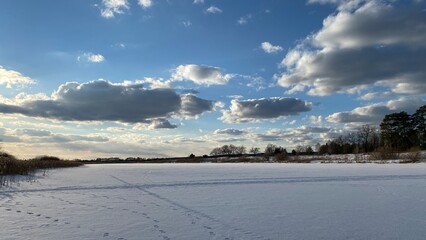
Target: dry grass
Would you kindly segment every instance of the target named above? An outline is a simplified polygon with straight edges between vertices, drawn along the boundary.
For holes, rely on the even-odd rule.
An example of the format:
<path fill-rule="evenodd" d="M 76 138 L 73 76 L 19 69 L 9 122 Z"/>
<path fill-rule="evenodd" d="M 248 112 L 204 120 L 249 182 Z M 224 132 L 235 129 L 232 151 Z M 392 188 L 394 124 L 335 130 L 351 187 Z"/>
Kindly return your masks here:
<path fill-rule="evenodd" d="M 25 175 L 30 175 L 39 170 L 43 170 L 57 168 L 75 167 L 83 165 L 82 163 L 75 161 L 68 161 L 59 159 L 59 158 L 47 156 L 40 157 L 28 160 L 20 160 L 9 154 L 1 152 L 0 155 L 0 186 L 5 185 L 6 179 L 12 179 L 4 176 Z"/>
<path fill-rule="evenodd" d="M 416 163 L 420 162 L 424 160 L 424 158 L 422 155 L 421 149 L 419 148 L 411 148 L 409 151 L 409 152 L 403 154 L 401 163 Z"/>

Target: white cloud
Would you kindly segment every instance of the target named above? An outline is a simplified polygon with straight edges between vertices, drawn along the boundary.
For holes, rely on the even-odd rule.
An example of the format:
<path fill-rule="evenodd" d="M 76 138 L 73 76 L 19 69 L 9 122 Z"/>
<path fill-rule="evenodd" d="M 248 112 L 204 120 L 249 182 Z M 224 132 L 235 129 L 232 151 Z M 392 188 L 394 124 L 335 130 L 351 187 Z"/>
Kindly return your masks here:
<path fill-rule="evenodd" d="M 245 98 L 241 95 L 231 95 L 226 97 L 229 97 L 227 98 L 236 99 L 240 99 Z"/>
<path fill-rule="evenodd" d="M 371 0 L 362 5 L 353 12 L 341 10 L 337 15 L 333 15 L 328 17 L 324 20 L 323 27 L 313 38 L 314 44 L 318 45 L 325 48 L 340 48 L 365 47 L 375 45 L 388 45 L 399 44 L 412 46 L 419 45 L 426 46 L 426 31 L 421 31 L 426 29 L 426 25 L 424 13 L 416 9 L 406 8 L 402 7 L 400 8 L 375 0 Z"/>
<path fill-rule="evenodd" d="M 187 21 L 183 21 L 182 23 L 184 27 L 190 27 L 192 24 L 192 22 L 188 20 Z"/>
<path fill-rule="evenodd" d="M 239 100 L 235 99 L 231 100 L 231 105 L 229 110 L 222 110 L 222 117 L 219 119 L 227 123 L 232 123 L 255 122 L 261 120 L 272 120 L 277 119 L 283 117 L 287 117 L 297 115 L 302 112 L 306 112 L 311 110 L 312 103 L 308 102 L 295 98 L 282 98 L 277 97 L 265 99 L 267 98 L 244 100 Z"/>
<path fill-rule="evenodd" d="M 306 86 L 302 84 L 298 84 L 294 86 L 290 89 L 285 92 L 287 94 L 292 95 L 290 94 L 295 94 L 297 92 L 303 91 L 306 87 Z"/>
<path fill-rule="evenodd" d="M 261 47 L 264 52 L 269 53 L 276 53 L 281 51 L 284 49 L 281 46 L 277 45 L 275 46 L 268 42 L 263 42 L 262 44 L 261 42 Z"/>
<path fill-rule="evenodd" d="M 331 128 L 323 127 L 313 127 L 304 125 L 304 126 L 299 127 L 292 130 L 293 131 L 300 135 L 300 134 L 317 133 L 325 133 L 331 130 L 329 129 Z"/>
<path fill-rule="evenodd" d="M 247 24 L 250 19 L 252 19 L 252 15 L 251 14 L 247 14 L 247 15 L 240 17 L 237 22 L 239 25 L 243 25 Z"/>
<path fill-rule="evenodd" d="M 30 94 L 22 92 L 18 94 L 17 94 L 14 99 L 13 99 L 16 104 L 22 104 L 26 102 L 28 102 L 40 100 L 48 100 L 49 98 L 46 94 L 42 93 L 32 94 Z"/>
<path fill-rule="evenodd" d="M 394 113 L 396 112 L 405 111 L 410 114 L 414 113 L 416 109 L 426 104 L 426 102 L 420 98 L 401 97 L 397 99 L 386 102 L 376 103 L 368 105 L 362 107 L 358 107 L 348 112 L 341 112 L 335 113 L 331 115 L 326 118 L 328 122 L 337 123 L 358 123 L 363 124 L 367 123 L 372 124 L 379 124 L 386 114 Z"/>
<path fill-rule="evenodd" d="M 5 69 L 4 67 L 0 65 L 0 85 L 4 85 L 8 88 L 12 88 L 13 86 L 17 86 L 22 87 L 26 85 L 35 84 L 35 81 L 29 77 L 23 75 L 19 72 L 12 70 Z"/>
<path fill-rule="evenodd" d="M 106 18 L 114 18 L 115 16 L 115 14 L 124 14 L 125 11 L 129 9 L 129 5 L 127 0 L 102 0 L 101 15 Z"/>
<path fill-rule="evenodd" d="M 208 8 L 206 10 L 207 13 L 215 14 L 218 13 L 222 13 L 222 10 L 221 9 L 217 7 L 212 5 L 213 6 L 211 6 Z"/>
<path fill-rule="evenodd" d="M 88 59 L 89 62 L 93 62 L 96 63 L 103 62 L 105 60 L 104 56 L 103 56 L 100 54 L 93 54 L 89 55 L 87 59 Z"/>
<path fill-rule="evenodd" d="M 370 92 L 365 94 L 360 97 L 361 100 L 369 100 L 379 98 L 388 98 L 393 97 L 397 94 L 391 92 L 385 91 L 387 92 Z"/>
<path fill-rule="evenodd" d="M 151 0 L 138 0 L 138 4 L 143 8 L 148 8 L 152 6 L 153 5 L 153 1 Z"/>
<path fill-rule="evenodd" d="M 259 76 L 240 75 L 239 75 L 237 76 L 247 81 L 248 82 L 245 86 L 253 88 L 258 91 L 265 89 L 269 86 L 270 87 L 263 77 Z"/>
<path fill-rule="evenodd" d="M 176 68 L 173 73 L 172 78 L 179 81 L 185 80 L 189 80 L 199 85 L 224 85 L 236 75 L 232 74 L 223 74 L 220 68 L 216 67 L 191 64 L 186 65 L 181 65 Z"/>
<path fill-rule="evenodd" d="M 105 61 L 105 57 L 104 56 L 100 54 L 95 54 L 90 52 L 88 53 L 84 53 L 76 58 L 78 59 L 76 60 L 81 61 L 85 61 L 93 63 L 99 63 Z"/>
<path fill-rule="evenodd" d="M 149 85 L 151 89 L 156 89 L 160 88 L 171 89 L 172 87 L 172 81 L 170 80 L 166 80 L 159 78 L 161 79 L 149 78 L 145 78 L 144 80 L 140 80 L 135 82 L 136 83 L 144 83 Z"/>
<path fill-rule="evenodd" d="M 337 5 L 339 11 L 353 11 L 357 9 L 361 4 L 376 1 L 377 3 L 377 0 L 308 0 L 308 4 L 313 4 L 317 3 L 320 4 L 330 4 Z M 393 2 L 397 2 L 394 0 L 384 0 L 391 3 Z M 413 0 L 415 1 L 417 0 Z"/>
<path fill-rule="evenodd" d="M 113 47 L 122 48 L 123 49 L 127 47 L 126 44 L 122 43 L 117 43 L 113 45 Z"/>
<path fill-rule="evenodd" d="M 178 127 L 177 125 L 170 123 L 167 119 L 163 118 L 157 118 L 159 119 L 154 119 L 149 123 L 148 124 L 140 123 L 135 124 L 133 128 L 131 129 L 140 130 L 147 130 L 166 129 L 174 129 Z"/>
<path fill-rule="evenodd" d="M 194 0 L 193 3 L 196 4 L 203 4 L 204 2 L 204 0 Z"/>
<path fill-rule="evenodd" d="M 279 142 L 280 146 L 284 141 L 285 147 L 294 147 L 297 145 L 309 145 L 311 146 L 318 142 L 323 140 L 320 139 L 321 135 L 330 133 L 335 130 L 329 128 L 323 127 L 318 127 L 302 126 L 297 128 L 279 129 L 275 129 L 275 128 L 267 130 L 265 133 L 249 133 L 244 136 L 248 138 L 255 142 L 263 141 L 270 142 Z"/>
<path fill-rule="evenodd" d="M 338 92 L 351 93 L 357 93 L 373 85 L 387 86 L 392 92 L 407 94 L 422 94 L 426 93 L 424 82 L 426 75 L 426 62 L 424 58 L 426 54 L 426 15 L 416 7 L 410 5 L 397 5 L 390 1 L 366 0 L 331 1 L 327 0 L 318 0 L 309 2 L 332 3 L 338 4 L 339 10 L 325 19 L 321 30 L 309 36 L 299 45 L 287 53 L 281 64 L 286 68 L 286 72 L 277 77 L 279 85 L 290 88 L 289 92 L 303 91 L 307 88 L 308 94 L 323 96 Z M 417 3 L 423 5 L 426 3 Z"/>
<path fill-rule="evenodd" d="M 78 142 L 107 142 L 108 138 L 97 135 L 73 135 L 57 133 L 53 133 L 48 130 L 29 128 L 31 129 L 10 129 L 4 128 L 0 130 L 4 135 L 10 137 L 6 140 L 9 142 L 19 142 L 24 141 L 28 143 L 57 143 Z"/>
<path fill-rule="evenodd" d="M 322 125 L 324 119 L 323 116 L 319 115 L 317 116 L 313 115 L 309 117 L 310 122 L 315 125 Z"/>

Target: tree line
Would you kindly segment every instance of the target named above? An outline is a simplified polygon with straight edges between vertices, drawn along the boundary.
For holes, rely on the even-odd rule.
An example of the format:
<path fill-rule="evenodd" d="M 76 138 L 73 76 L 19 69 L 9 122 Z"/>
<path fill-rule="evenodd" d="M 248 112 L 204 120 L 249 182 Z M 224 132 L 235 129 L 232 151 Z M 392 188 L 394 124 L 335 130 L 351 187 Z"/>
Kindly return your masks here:
<path fill-rule="evenodd" d="M 301 154 L 305 154 L 309 155 L 315 153 L 311 146 L 303 146 L 299 145 L 289 153 L 286 148 L 273 144 L 268 144 L 262 153 L 259 147 L 253 147 L 248 150 L 245 146 L 236 146 L 231 144 L 229 145 L 222 145 L 224 146 L 214 148 L 210 153 L 210 156 L 222 156 L 238 155 L 249 154 L 256 155 L 261 154 L 267 156 L 278 156 L 285 157 L 289 154 L 296 155 Z"/>
<path fill-rule="evenodd" d="M 404 111 L 385 115 L 379 126 L 369 125 L 363 125 L 354 131 L 349 132 L 328 141 L 324 144 L 317 144 L 314 151 L 311 146 L 298 146 L 289 153 L 283 147 L 272 144 L 267 145 L 262 154 L 266 156 L 277 156 L 286 157 L 288 154 L 297 155 L 301 154 L 308 155 L 316 153 L 321 154 L 347 154 L 368 153 L 378 151 L 391 151 L 395 152 L 406 151 L 411 149 L 422 150 L 426 150 L 426 104 L 418 109 L 414 114 L 410 115 Z M 228 155 L 257 154 L 261 154 L 260 148 L 253 147 L 248 150 L 243 146 L 235 146 L 231 144 L 215 148 L 210 152 L 210 156 Z"/>
<path fill-rule="evenodd" d="M 377 151 L 390 151 L 397 152 L 406 151 L 411 149 L 422 150 L 426 150 L 426 104 L 418 109 L 411 115 L 404 111 L 385 115 L 379 126 L 363 125 L 354 132 L 350 132 L 345 135 L 342 135 L 334 139 L 330 140 L 326 143 L 318 147 L 318 154 L 338 154 L 361 153 L 367 153 Z"/>

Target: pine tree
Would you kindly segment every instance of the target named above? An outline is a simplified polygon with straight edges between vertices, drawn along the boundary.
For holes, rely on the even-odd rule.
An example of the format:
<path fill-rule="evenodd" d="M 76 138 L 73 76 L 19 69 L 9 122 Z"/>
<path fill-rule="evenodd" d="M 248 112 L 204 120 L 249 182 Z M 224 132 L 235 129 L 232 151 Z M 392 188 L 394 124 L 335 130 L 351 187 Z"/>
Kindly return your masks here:
<path fill-rule="evenodd" d="M 385 147 L 390 149 L 401 150 L 406 150 L 413 146 L 412 139 L 413 132 L 413 128 L 411 118 L 406 112 L 401 112 L 399 113 L 395 113 L 386 115 L 380 125 L 382 142 Z"/>
<path fill-rule="evenodd" d="M 415 137 L 416 145 L 417 145 L 422 149 L 426 149 L 426 105 L 425 105 L 421 107 L 412 115 L 412 117 L 413 129 L 415 133 Z"/>

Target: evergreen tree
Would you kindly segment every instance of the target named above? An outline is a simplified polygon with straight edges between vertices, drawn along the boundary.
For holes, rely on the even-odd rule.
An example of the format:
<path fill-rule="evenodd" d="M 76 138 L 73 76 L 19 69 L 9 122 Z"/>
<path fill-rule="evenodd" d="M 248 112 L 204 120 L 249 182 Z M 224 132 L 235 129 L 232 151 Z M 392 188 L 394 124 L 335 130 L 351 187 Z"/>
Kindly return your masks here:
<path fill-rule="evenodd" d="M 415 141 L 416 145 L 420 147 L 422 149 L 426 149 L 426 105 L 425 105 L 421 107 L 412 115 L 411 120 L 412 118 L 413 129 L 415 133 Z"/>
<path fill-rule="evenodd" d="M 386 115 L 380 125 L 382 142 L 384 147 L 386 148 L 398 150 L 406 150 L 413 146 L 412 139 L 413 131 L 412 122 L 409 115 L 405 112 L 401 112 L 399 113 L 395 113 Z"/>

